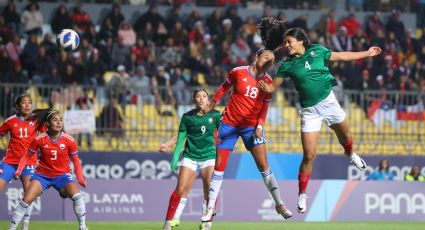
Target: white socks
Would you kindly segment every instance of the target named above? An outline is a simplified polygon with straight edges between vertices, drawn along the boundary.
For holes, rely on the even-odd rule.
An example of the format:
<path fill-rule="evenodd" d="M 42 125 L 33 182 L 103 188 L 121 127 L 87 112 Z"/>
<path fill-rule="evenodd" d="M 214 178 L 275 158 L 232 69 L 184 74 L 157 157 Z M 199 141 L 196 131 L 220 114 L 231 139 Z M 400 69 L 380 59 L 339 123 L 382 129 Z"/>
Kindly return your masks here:
<path fill-rule="evenodd" d="M 18 205 L 15 211 L 15 212 L 12 217 L 11 224 L 9 229 L 12 230 L 16 230 L 20 222 L 26 213 L 30 205 L 21 200 Z"/>
<path fill-rule="evenodd" d="M 33 208 L 33 204 L 31 204 L 27 209 L 27 210 L 23 218 L 24 223 L 25 222 L 29 222 Z"/>
<path fill-rule="evenodd" d="M 284 204 L 280 196 L 280 190 L 277 182 L 275 177 L 270 168 L 269 169 L 263 172 L 260 172 L 263 178 L 265 184 L 270 193 L 276 205 Z"/>
<path fill-rule="evenodd" d="M 79 222 L 80 228 L 81 230 L 82 226 L 84 229 L 86 225 L 85 223 L 86 217 L 86 213 L 85 204 L 82 196 L 80 193 L 76 193 L 71 199 L 73 202 L 73 204 L 74 212 Z"/>
<path fill-rule="evenodd" d="M 211 182 L 209 192 L 209 194 L 208 209 L 216 207 L 215 206 L 215 205 L 219 191 L 223 181 L 223 176 L 224 172 L 222 171 L 218 171 L 214 170 L 214 171 L 211 178 Z"/>
<path fill-rule="evenodd" d="M 185 207 L 187 200 L 187 198 L 183 198 L 183 196 L 180 200 L 180 202 L 175 212 L 173 219 L 179 220 L 182 213 Z"/>

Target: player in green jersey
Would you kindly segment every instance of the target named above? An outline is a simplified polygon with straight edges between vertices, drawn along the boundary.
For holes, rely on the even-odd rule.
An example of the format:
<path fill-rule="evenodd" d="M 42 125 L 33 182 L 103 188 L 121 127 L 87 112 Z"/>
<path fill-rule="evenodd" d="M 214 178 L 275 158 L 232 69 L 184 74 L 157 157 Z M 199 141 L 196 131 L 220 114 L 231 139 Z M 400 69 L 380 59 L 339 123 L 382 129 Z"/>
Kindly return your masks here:
<path fill-rule="evenodd" d="M 353 152 L 353 143 L 352 138 L 344 112 L 333 94 L 332 89 L 336 82 L 326 66 L 324 61 L 350 61 L 379 55 L 382 50 L 378 47 L 370 47 L 368 51 L 358 52 L 334 52 L 318 44 L 312 44 L 304 30 L 300 28 L 292 28 L 276 37 L 276 31 L 281 32 L 282 22 L 267 18 L 262 20 L 258 27 L 261 36 L 265 44 L 274 44 L 274 47 L 265 47 L 269 49 L 274 50 L 279 44 L 278 40 L 283 41 L 284 46 L 287 48 L 289 55 L 288 59 L 282 62 L 279 68 L 276 76 L 271 84 L 264 82 L 259 82 L 259 88 L 266 92 L 272 93 L 281 85 L 285 78 L 292 78 L 296 88 L 300 95 L 301 108 L 300 112 L 301 124 L 301 138 L 303 149 L 303 159 L 300 165 L 298 178 L 299 182 L 299 188 L 298 211 L 303 214 L 307 209 L 306 200 L 306 192 L 307 186 L 316 156 L 316 151 L 319 133 L 323 121 L 334 131 L 340 143 L 343 147 L 346 155 L 356 167 L 362 170 L 366 170 L 366 164 L 358 155 Z"/>
<path fill-rule="evenodd" d="M 174 137 L 161 146 L 160 151 L 165 151 L 167 147 L 176 143 L 171 166 L 173 171 L 177 171 L 177 164 L 183 145 L 185 146 L 177 185 L 170 198 L 169 204 L 163 229 L 168 229 L 179 224 L 179 218 L 185 206 L 191 187 L 197 176 L 197 170 L 199 170 L 203 183 L 204 194 L 203 211 L 205 211 L 208 194 L 212 173 L 214 169 L 216 155 L 215 144 L 215 134 L 220 124 L 220 119 L 221 115 L 219 111 L 209 109 L 210 102 L 208 98 L 208 92 L 204 89 L 199 89 L 194 92 L 193 98 L 197 108 L 186 113 L 182 116 L 179 128 L 179 132 L 177 138 Z M 205 227 L 210 228 L 211 222 L 208 222 Z"/>

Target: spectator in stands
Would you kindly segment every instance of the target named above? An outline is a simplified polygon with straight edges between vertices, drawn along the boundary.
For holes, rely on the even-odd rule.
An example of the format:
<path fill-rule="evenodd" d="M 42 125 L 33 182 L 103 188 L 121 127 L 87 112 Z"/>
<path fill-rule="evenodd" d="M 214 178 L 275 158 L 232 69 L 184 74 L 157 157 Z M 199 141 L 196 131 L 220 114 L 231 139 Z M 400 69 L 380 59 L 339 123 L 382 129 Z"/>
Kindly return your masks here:
<path fill-rule="evenodd" d="M 425 79 L 425 70 L 420 61 L 417 61 L 414 65 L 410 74 L 409 78 L 417 82 L 419 82 L 423 79 Z"/>
<path fill-rule="evenodd" d="M 124 131 L 123 126 L 124 118 L 120 111 L 118 109 L 118 105 L 117 100 L 114 96 L 116 95 L 112 95 L 110 96 L 108 104 L 104 106 L 100 115 L 97 122 L 98 122 L 98 129 L 96 130 L 99 130 L 101 135 L 106 135 L 110 134 L 111 138 L 115 138 L 119 139 L 124 136 Z M 112 142 L 110 139 L 108 142 L 110 147 L 112 147 Z M 119 144 L 120 143 L 117 143 L 117 148 Z"/>
<path fill-rule="evenodd" d="M 236 63 L 237 66 L 241 66 L 249 64 L 248 63 L 248 58 L 251 54 L 251 50 L 250 48 L 244 39 L 241 38 L 243 37 L 237 37 L 234 43 L 232 43 L 230 47 L 231 53 L 231 58 L 235 59 Z"/>
<path fill-rule="evenodd" d="M 305 31 L 309 31 L 308 30 L 307 26 L 308 14 L 304 14 L 298 17 L 291 23 L 291 27 L 298 27 L 304 29 Z"/>
<path fill-rule="evenodd" d="M 175 45 L 181 47 L 187 47 L 188 43 L 188 34 L 187 30 L 183 27 L 183 24 L 179 21 L 177 21 L 174 26 L 174 27 L 170 29 L 169 37 L 173 38 L 174 42 Z"/>
<path fill-rule="evenodd" d="M 130 57 L 131 51 L 130 47 L 124 44 L 124 40 L 122 37 L 118 36 L 118 43 L 114 43 L 112 46 L 111 54 L 111 61 L 112 66 L 116 66 L 120 65 L 129 66 L 130 62 Z"/>
<path fill-rule="evenodd" d="M 189 31 L 195 30 L 194 25 L 195 27 L 197 22 L 202 22 L 203 20 L 199 11 L 200 10 L 194 9 L 186 19 L 184 25 L 185 23 L 185 28 Z"/>
<path fill-rule="evenodd" d="M 206 25 L 210 34 L 212 35 L 213 40 L 216 40 L 219 33 L 221 31 L 223 18 L 222 17 L 220 8 L 216 8 L 212 13 L 206 20 Z"/>
<path fill-rule="evenodd" d="M 165 25 L 168 31 L 170 31 L 174 28 L 176 23 L 179 22 L 183 21 L 183 19 L 181 15 L 180 5 L 174 5 L 170 11 L 169 12 L 166 20 L 165 21 Z"/>
<path fill-rule="evenodd" d="M 13 93 L 12 88 L 9 84 L 5 84 L 0 86 L 0 98 L 2 98 L 0 101 L 0 116 L 4 119 L 6 119 L 12 115 L 14 111 L 12 111 L 13 109 L 13 105 L 14 97 Z"/>
<path fill-rule="evenodd" d="M 16 62 L 15 62 L 12 70 L 7 73 L 5 78 L 7 83 L 8 82 L 11 83 L 28 84 L 28 79 L 27 75 L 24 74 L 22 70 L 22 67 L 19 61 L 18 61 Z"/>
<path fill-rule="evenodd" d="M 334 93 L 336 98 L 340 105 L 344 105 L 344 84 L 342 80 L 341 79 L 341 75 L 340 77 L 339 73 L 334 73 L 333 75 L 336 81 L 336 85 L 334 86 L 333 86 L 332 90 Z"/>
<path fill-rule="evenodd" d="M 13 69 L 14 61 L 11 59 L 10 59 L 6 49 L 0 49 L 0 82 L 7 82 L 6 79 L 6 74 Z"/>
<path fill-rule="evenodd" d="M 215 62 L 215 49 L 214 45 L 211 40 L 211 35 L 209 34 L 205 34 L 203 38 L 203 41 L 199 51 L 201 56 L 201 63 L 205 66 L 206 66 L 208 70 L 210 70 Z"/>
<path fill-rule="evenodd" d="M 59 86 L 63 84 L 62 78 L 59 73 L 58 69 L 54 64 L 49 67 L 48 72 L 43 80 L 43 83 L 47 85 L 52 85 Z M 50 95 L 49 93 L 48 95 Z"/>
<path fill-rule="evenodd" d="M 155 102 L 155 98 L 153 94 L 152 93 L 152 86 L 150 78 L 146 75 L 145 67 L 141 65 L 137 67 L 136 72 L 131 78 L 127 78 L 128 83 L 131 95 L 137 97 L 137 102 L 139 102 L 149 104 L 154 104 Z"/>
<path fill-rule="evenodd" d="M 337 29 L 336 16 L 336 11 L 334 10 L 330 10 L 326 16 L 322 19 L 320 31 L 322 34 L 326 34 L 327 36 L 331 36 L 337 33 Z"/>
<path fill-rule="evenodd" d="M 81 84 L 87 84 L 88 82 L 87 76 L 85 75 L 86 71 L 86 63 L 84 60 L 83 53 L 81 52 L 76 52 L 72 53 L 72 62 L 75 75 L 76 79 L 76 83 Z"/>
<path fill-rule="evenodd" d="M 114 38 L 117 36 L 118 30 L 114 28 L 111 20 L 107 18 L 106 18 L 102 24 L 101 28 L 99 32 L 99 41 L 105 41 L 105 43 L 108 38 Z"/>
<path fill-rule="evenodd" d="M 213 86 L 217 86 L 221 84 L 224 80 L 224 77 L 228 75 L 227 74 L 226 71 L 221 69 L 220 66 L 216 65 L 212 68 L 212 70 L 209 76 L 207 76 L 206 81 L 208 85 Z"/>
<path fill-rule="evenodd" d="M 117 70 L 117 71 L 113 76 L 107 83 L 107 94 L 110 98 L 113 94 L 115 96 L 123 109 L 125 108 L 127 92 L 128 92 L 127 78 L 129 78 L 129 74 L 126 71 L 126 67 L 123 65 L 118 65 Z"/>
<path fill-rule="evenodd" d="M 87 88 L 86 90 L 85 88 L 84 93 L 80 98 L 79 96 L 75 102 L 75 109 L 80 110 L 94 110 L 95 108 L 95 103 L 94 99 L 89 96 L 89 93 Z M 84 132 L 89 151 L 90 150 L 92 150 L 92 134 L 90 133 L 85 133 Z M 78 133 L 78 146 L 81 146 L 83 135 L 83 133 Z"/>
<path fill-rule="evenodd" d="M 57 56 L 59 52 L 59 49 L 56 43 L 54 42 L 52 42 L 52 36 L 50 33 L 46 33 L 43 40 L 40 45 L 44 47 L 45 47 L 46 51 L 46 55 L 52 60 L 56 59 Z"/>
<path fill-rule="evenodd" d="M 5 49 L 10 59 L 15 62 L 20 60 L 20 56 L 22 52 L 22 48 L 20 44 L 20 38 L 18 34 L 13 34 L 9 42 L 6 44 Z"/>
<path fill-rule="evenodd" d="M 72 27 L 73 22 L 70 15 L 69 16 L 68 10 L 65 5 L 60 5 L 57 9 L 52 19 L 51 24 L 52 33 L 57 34 L 63 29 L 67 29 Z"/>
<path fill-rule="evenodd" d="M 111 10 L 105 18 L 104 21 L 109 19 L 110 20 L 112 25 L 115 30 L 119 30 L 118 29 L 123 21 L 125 20 L 125 18 L 121 12 L 121 7 L 119 3 L 114 3 L 113 5 L 112 3 L 112 8 Z"/>
<path fill-rule="evenodd" d="M 153 23 L 147 22 L 143 30 L 139 32 L 138 31 L 138 36 L 146 41 L 154 41 L 156 37 L 156 30 L 155 32 L 153 27 L 152 24 Z"/>
<path fill-rule="evenodd" d="M 423 182 L 425 181 L 425 177 L 422 175 L 421 174 L 420 169 L 418 165 L 413 165 L 409 174 L 406 174 L 404 180 L 410 182 L 416 181 Z"/>
<path fill-rule="evenodd" d="M 190 103 L 191 97 L 191 93 L 192 89 L 188 88 L 190 80 L 190 76 L 186 74 L 184 74 L 181 68 L 177 67 L 178 68 L 175 68 L 174 72 L 171 76 L 170 83 L 172 87 L 173 92 L 175 96 L 177 105 L 189 105 Z"/>
<path fill-rule="evenodd" d="M 40 11 L 39 10 L 39 6 L 36 2 L 31 2 L 26 8 L 24 12 L 22 13 L 21 17 L 21 21 L 24 27 L 25 32 L 28 34 L 35 34 L 39 35 L 42 33 L 43 17 Z"/>
<path fill-rule="evenodd" d="M 233 29 L 238 27 L 233 27 L 232 22 L 230 19 L 227 18 L 223 20 L 222 25 L 223 26 L 221 30 L 220 30 L 217 38 L 215 42 L 216 45 L 218 46 L 224 42 L 222 41 L 225 41 L 230 44 L 231 43 L 232 43 L 235 37 L 236 33 L 235 29 Z"/>
<path fill-rule="evenodd" d="M 176 67 L 182 60 L 182 53 L 180 49 L 174 45 L 174 41 L 172 37 L 169 37 L 166 42 L 165 46 L 161 47 L 160 50 L 160 63 L 168 67 Z"/>
<path fill-rule="evenodd" d="M 164 113 L 169 112 L 171 105 L 173 109 L 176 105 L 172 90 L 170 82 L 170 77 L 169 73 L 165 70 L 164 66 L 158 66 L 157 69 L 156 73 L 152 78 L 152 86 L 153 94 L 154 94 L 156 98 L 160 98 L 161 99 L 157 101 L 157 110 L 159 114 L 163 114 L 161 106 L 163 102 L 164 103 L 168 106 L 167 107 L 164 112 Z"/>
<path fill-rule="evenodd" d="M 8 3 L 4 9 L 2 13 L 2 15 L 5 20 L 6 25 L 14 31 L 14 33 L 18 34 L 19 36 L 21 33 L 21 19 L 20 15 L 16 12 L 16 8 L 14 2 L 11 0 L 9 0 Z"/>
<path fill-rule="evenodd" d="M 84 11 L 80 5 L 78 5 L 74 7 L 73 11 L 72 20 L 74 24 L 78 27 L 80 33 L 85 33 L 91 24 L 92 24 L 90 15 L 85 11 Z"/>
<path fill-rule="evenodd" d="M 394 10 L 390 18 L 387 23 L 386 28 L 388 33 L 393 32 L 400 43 L 404 41 L 405 37 L 404 30 L 405 32 L 405 27 L 403 22 L 401 21 L 400 17 L 401 15 L 399 11 L 395 10 Z"/>
<path fill-rule="evenodd" d="M 74 68 L 72 64 L 67 64 L 65 67 L 64 71 L 65 72 L 61 73 L 63 83 L 66 84 L 74 84 L 78 82 L 77 75 L 74 70 Z"/>
<path fill-rule="evenodd" d="M 164 45 L 166 40 L 169 36 L 168 35 L 168 31 L 164 23 L 162 22 L 161 21 L 158 25 L 158 27 L 155 34 L 155 42 L 158 46 L 162 46 Z"/>
<path fill-rule="evenodd" d="M 378 30 L 379 31 L 384 31 L 385 29 L 384 25 L 381 19 L 380 18 L 380 13 L 377 11 L 376 11 L 371 15 L 370 15 L 366 22 L 366 32 L 369 39 L 371 40 L 375 39 Z M 383 47 L 382 45 L 381 47 Z"/>
<path fill-rule="evenodd" d="M 129 46 L 134 46 L 136 43 L 136 34 L 130 24 L 126 22 L 124 22 L 120 25 L 120 29 L 118 31 L 118 36 L 123 39 L 122 40 L 123 44 Z"/>
<path fill-rule="evenodd" d="M 14 32 L 7 26 L 5 21 L 4 17 L 0 15 L 0 46 L 1 46 L 9 42 L 9 40 Z"/>
<path fill-rule="evenodd" d="M 389 170 L 390 168 L 388 161 L 386 159 L 382 159 L 379 164 L 379 168 L 371 173 L 367 178 L 367 180 L 387 180 L 392 181 L 394 178 L 393 172 Z"/>
<path fill-rule="evenodd" d="M 85 34 L 82 36 L 85 38 L 89 41 L 89 43 L 97 47 L 98 45 L 98 38 L 99 38 L 97 33 L 95 25 L 91 24 L 89 27 L 89 28 Z"/>
<path fill-rule="evenodd" d="M 361 28 L 361 27 L 360 23 L 356 20 L 355 15 L 354 13 L 350 13 L 347 17 L 342 20 L 341 19 L 340 26 L 344 26 L 347 30 L 347 35 L 351 37 L 352 36 L 354 35 L 357 30 Z"/>
<path fill-rule="evenodd" d="M 37 36 L 35 33 L 31 33 L 28 38 L 28 40 L 21 54 L 21 59 L 23 66 L 23 68 L 27 70 L 28 71 L 28 75 L 31 79 L 32 78 L 33 74 L 33 72 L 37 64 L 38 53 L 39 47 L 37 40 Z"/>
<path fill-rule="evenodd" d="M 86 74 L 84 74 L 88 77 L 89 83 L 90 85 L 97 86 L 104 86 L 105 84 L 103 77 L 104 73 L 105 73 L 106 69 L 105 63 L 99 57 L 99 53 L 98 49 L 94 48 L 91 52 L 90 55 L 90 59 L 87 64 L 86 70 Z"/>
<path fill-rule="evenodd" d="M 242 27 L 243 23 L 243 22 L 242 18 L 238 15 L 237 6 L 233 5 L 229 7 L 224 16 L 224 18 L 227 18 L 231 20 L 233 27 L 234 28 L 238 28 L 238 29 Z"/>
<path fill-rule="evenodd" d="M 332 36 L 332 44 L 335 50 L 339 52 L 352 51 L 352 43 L 351 36 L 348 35 L 348 31 L 346 27 L 345 26 L 341 26 L 339 29 L 338 33 Z"/>
<path fill-rule="evenodd" d="M 164 20 L 162 16 L 158 13 L 156 4 L 151 4 L 147 12 L 140 16 L 136 21 L 133 26 L 134 29 L 138 34 L 145 30 L 145 28 L 146 24 L 150 23 L 152 25 L 152 29 L 155 31 L 158 27 L 159 22 L 164 22 Z"/>
<path fill-rule="evenodd" d="M 40 46 L 38 50 L 38 55 L 37 62 L 34 69 L 33 73 L 32 82 L 34 84 L 39 84 L 43 83 L 49 71 L 49 69 L 53 64 L 53 60 L 51 60 L 51 58 L 47 56 L 45 47 L 41 46 Z"/>

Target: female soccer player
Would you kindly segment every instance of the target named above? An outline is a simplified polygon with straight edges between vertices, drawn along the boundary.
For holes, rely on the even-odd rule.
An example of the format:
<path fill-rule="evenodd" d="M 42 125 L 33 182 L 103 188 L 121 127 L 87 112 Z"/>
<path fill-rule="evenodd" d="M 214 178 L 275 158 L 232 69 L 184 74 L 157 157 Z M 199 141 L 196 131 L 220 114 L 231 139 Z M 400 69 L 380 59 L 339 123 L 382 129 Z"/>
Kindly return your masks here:
<path fill-rule="evenodd" d="M 15 230 L 31 203 L 45 191 L 52 186 L 63 196 L 69 197 L 73 202 L 74 211 L 79 222 L 79 230 L 86 230 L 85 218 L 86 218 L 85 204 L 78 187 L 72 177 L 69 161 L 72 160 L 77 178 L 78 183 L 82 186 L 86 188 L 86 182 L 82 174 L 82 170 L 78 154 L 78 148 L 73 138 L 68 134 L 63 132 L 63 118 L 59 111 L 55 110 L 40 110 L 34 113 L 39 118 L 38 131 L 46 122 L 47 126 L 47 132 L 43 133 L 36 137 L 29 147 L 26 155 L 21 158 L 15 177 L 20 176 L 27 160 L 37 154 L 37 149 L 41 150 L 38 166 L 35 173 L 32 177 L 28 188 L 25 192 L 23 198 L 20 202 L 12 218 L 10 229 Z"/>
<path fill-rule="evenodd" d="M 292 28 L 283 33 L 280 29 L 283 23 L 269 18 L 266 18 L 261 21 L 258 28 L 264 44 L 270 45 L 269 49 L 274 49 L 282 42 L 278 42 L 283 38 L 284 45 L 287 49 L 289 54 L 289 58 L 281 63 L 276 76 L 271 84 L 265 81 L 259 82 L 259 87 L 263 92 L 272 93 L 282 84 L 284 78 L 290 77 L 294 82 L 296 88 L 300 95 L 300 100 L 302 109 L 300 110 L 301 128 L 301 138 L 303 149 L 303 159 L 300 165 L 298 178 L 299 184 L 298 212 L 303 213 L 306 211 L 306 192 L 307 186 L 316 156 L 316 151 L 319 133 L 323 120 L 335 133 L 340 143 L 343 147 L 345 151 L 345 155 L 350 158 L 352 163 L 361 170 L 365 170 L 366 164 L 358 155 L 353 152 L 353 141 L 348 127 L 348 123 L 345 118 L 345 114 L 332 92 L 332 88 L 336 83 L 325 64 L 325 61 L 347 61 L 360 59 L 375 56 L 381 53 L 380 47 L 371 47 L 368 51 L 358 52 L 333 52 L 318 44 L 312 44 L 304 30 L 300 28 Z M 272 32 L 277 28 L 280 34 Z"/>
<path fill-rule="evenodd" d="M 231 71 L 226 79 L 217 90 L 213 98 L 211 108 L 224 96 L 226 92 L 233 88 L 229 101 L 224 111 L 218 134 L 217 156 L 215 168 L 212 177 L 209 192 L 209 198 L 207 211 L 202 215 L 201 222 L 208 222 L 211 218 L 214 212 L 216 199 L 222 183 L 224 171 L 226 167 L 228 158 L 239 136 L 242 137 L 246 149 L 250 151 L 263 178 L 265 184 L 276 204 L 276 211 L 286 219 L 291 217 L 292 213 L 286 208 L 280 196 L 280 192 L 278 184 L 268 164 L 266 147 L 263 128 L 266 118 L 269 103 L 272 98 L 271 94 L 263 92 L 258 89 L 258 81 L 263 80 L 270 83 L 272 80 L 266 72 L 273 64 L 275 57 L 271 50 L 261 49 L 257 51 L 255 63 L 250 66 L 243 66 L 235 68 Z"/>
<path fill-rule="evenodd" d="M 32 100 L 29 94 L 24 93 L 15 98 L 14 105 L 15 108 L 18 113 L 8 118 L 0 127 L 0 138 L 10 132 L 10 139 L 8 148 L 1 162 L 0 160 L 0 192 L 11 181 L 14 176 L 20 160 L 26 153 L 30 144 L 38 134 L 36 130 L 37 122 L 28 120 L 32 112 Z M 37 162 L 37 156 L 32 156 L 27 162 L 21 174 L 20 179 L 22 183 L 24 191 L 26 191 L 30 182 L 31 175 L 34 173 Z M 30 206 L 25 214 L 22 229 L 28 229 L 30 217 L 32 210 L 32 206 Z"/>
<path fill-rule="evenodd" d="M 193 99 L 197 108 L 186 113 L 182 116 L 179 128 L 179 132 L 177 138 L 177 143 L 173 155 L 171 167 L 173 171 L 177 171 L 177 163 L 183 146 L 185 146 L 182 163 L 176 188 L 171 195 L 163 229 L 166 230 L 171 229 L 171 225 L 176 226 L 179 224 L 179 218 L 183 210 L 192 185 L 196 178 L 198 168 L 203 182 L 205 203 L 202 205 L 206 206 L 206 202 L 208 195 L 208 191 L 210 183 L 210 179 L 214 168 L 216 154 L 215 147 L 215 134 L 220 124 L 220 112 L 216 110 L 210 110 L 209 105 L 208 92 L 204 89 L 198 89 L 193 94 Z M 163 143 L 161 150 L 165 150 L 170 145 L 174 143 L 175 138 L 173 138 L 164 145 Z"/>

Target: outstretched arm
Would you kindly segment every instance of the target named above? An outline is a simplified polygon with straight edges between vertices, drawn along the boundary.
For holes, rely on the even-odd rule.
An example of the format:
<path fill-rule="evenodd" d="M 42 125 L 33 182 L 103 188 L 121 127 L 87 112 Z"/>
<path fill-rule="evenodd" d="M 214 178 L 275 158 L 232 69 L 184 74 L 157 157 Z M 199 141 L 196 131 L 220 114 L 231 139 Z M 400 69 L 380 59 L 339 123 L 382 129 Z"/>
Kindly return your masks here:
<path fill-rule="evenodd" d="M 169 147 L 175 145 L 177 142 L 177 135 L 173 137 L 166 142 L 161 144 L 160 149 L 157 151 L 164 153 L 166 152 Z"/>
<path fill-rule="evenodd" d="M 378 55 L 382 52 L 381 48 L 373 46 L 366 51 L 356 52 L 332 52 L 331 54 L 330 61 L 348 61 L 361 59 Z"/>
<path fill-rule="evenodd" d="M 274 81 L 270 84 L 264 81 L 263 80 L 259 81 L 258 85 L 259 89 L 263 91 L 268 93 L 272 93 L 283 83 L 284 79 L 283 77 L 276 77 L 272 80 Z"/>

